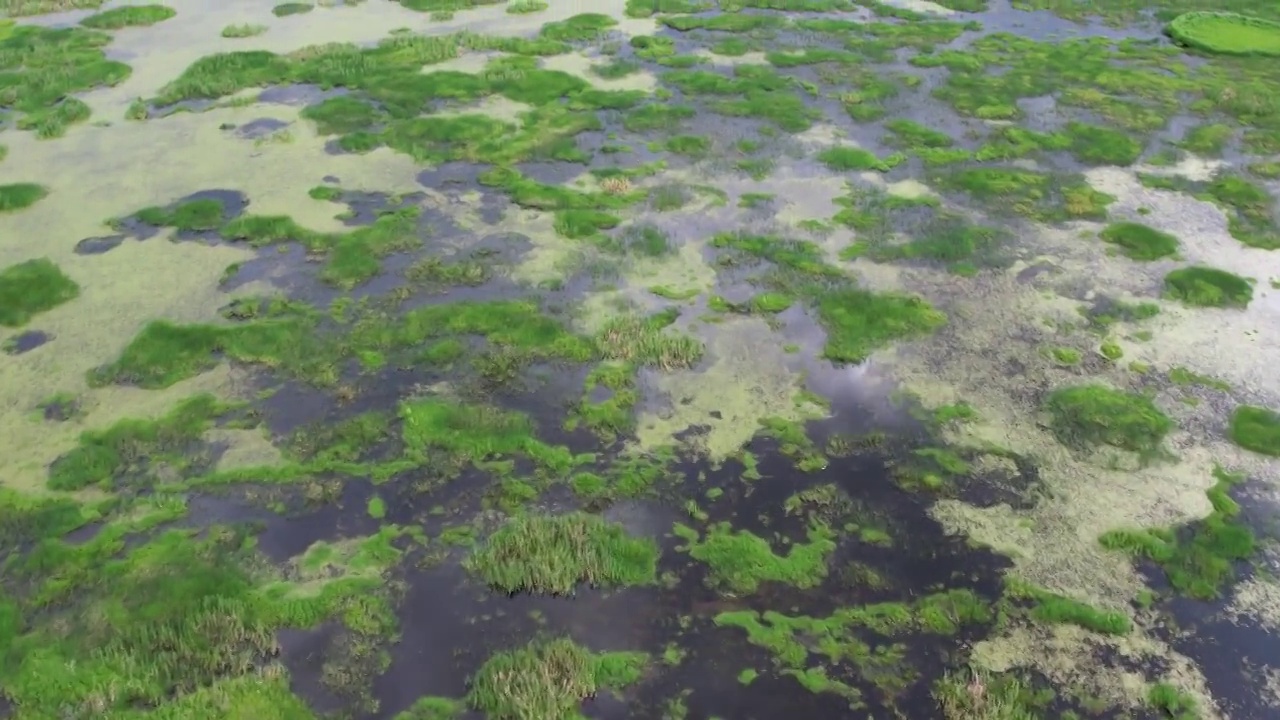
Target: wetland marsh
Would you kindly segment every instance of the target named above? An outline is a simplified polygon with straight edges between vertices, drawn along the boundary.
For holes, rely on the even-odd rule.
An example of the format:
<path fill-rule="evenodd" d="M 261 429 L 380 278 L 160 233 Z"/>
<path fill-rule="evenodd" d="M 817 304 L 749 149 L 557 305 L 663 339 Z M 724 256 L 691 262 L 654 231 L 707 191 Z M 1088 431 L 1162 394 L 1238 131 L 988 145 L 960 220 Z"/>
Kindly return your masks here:
<path fill-rule="evenodd" d="M 1252 720 L 1280 714 L 1280 380 L 1280 9 L 1262 0 L 530 0 L 122 3 L 99 0 L 0 0 L 0 668 L 0 719 L 447 720 L 886 718 L 985 720 L 1104 717 Z"/>

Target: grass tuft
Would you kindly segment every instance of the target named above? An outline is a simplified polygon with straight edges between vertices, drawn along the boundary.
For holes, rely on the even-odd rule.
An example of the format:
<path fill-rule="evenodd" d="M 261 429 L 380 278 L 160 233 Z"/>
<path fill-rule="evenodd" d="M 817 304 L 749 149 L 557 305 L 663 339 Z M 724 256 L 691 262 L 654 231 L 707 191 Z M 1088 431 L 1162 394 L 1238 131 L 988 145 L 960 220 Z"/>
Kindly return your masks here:
<path fill-rule="evenodd" d="M 649 658 L 641 653 L 619 652 L 595 654 L 567 638 L 546 641 L 534 641 L 523 647 L 498 653 L 489 658 L 472 677 L 467 702 L 491 720 L 569 720 L 580 717 L 580 703 L 603 690 L 620 690 L 640 680 Z"/>
<path fill-rule="evenodd" d="M 607 522 L 594 515 L 576 513 L 562 516 L 522 516 L 512 519 L 493 533 L 485 544 L 467 562 L 467 566 L 491 586 L 509 594 L 525 592 L 568 596 L 581 582 L 596 588 L 651 584 L 656 582 L 657 545 L 651 539 L 630 539 L 621 525 Z"/>

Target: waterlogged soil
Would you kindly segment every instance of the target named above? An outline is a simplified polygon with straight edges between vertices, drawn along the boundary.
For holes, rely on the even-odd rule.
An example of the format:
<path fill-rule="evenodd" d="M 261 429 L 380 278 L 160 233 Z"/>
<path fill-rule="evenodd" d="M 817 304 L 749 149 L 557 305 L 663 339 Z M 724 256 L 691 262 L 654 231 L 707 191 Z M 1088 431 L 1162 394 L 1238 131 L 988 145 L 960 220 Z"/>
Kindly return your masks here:
<path fill-rule="evenodd" d="M 569 2 L 389 0 L 273 8 L 250 2 L 185 3 L 173 13 L 123 4 L 0 1 L 0 76 L 0 294 L 0 718 L 554 719 L 561 718 L 1265 718 L 1280 711 L 1280 563 L 1272 519 L 1280 500 L 1280 397 L 1272 371 L 1280 352 L 1280 68 L 1263 58 L 1192 55 L 1161 33 L 1187 2 L 733 0 Z M 1277 20 L 1269 3 L 1232 0 L 1225 9 Z"/>

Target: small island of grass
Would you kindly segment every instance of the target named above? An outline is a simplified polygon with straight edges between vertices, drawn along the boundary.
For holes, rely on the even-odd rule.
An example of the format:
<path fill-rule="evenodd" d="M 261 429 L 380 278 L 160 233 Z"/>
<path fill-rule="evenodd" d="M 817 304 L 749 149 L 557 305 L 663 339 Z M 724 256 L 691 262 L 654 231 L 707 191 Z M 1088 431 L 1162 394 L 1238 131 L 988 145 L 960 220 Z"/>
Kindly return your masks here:
<path fill-rule="evenodd" d="M 81 21 L 82 26 L 94 29 L 105 30 L 114 30 L 129 27 L 141 27 L 150 26 L 171 18 L 175 16 L 176 12 L 173 8 L 163 5 L 131 5 L 110 9 L 90 16 Z"/>
<path fill-rule="evenodd" d="M 1229 437 L 1239 446 L 1258 453 L 1274 457 L 1280 457 L 1280 413 L 1263 407 L 1245 405 L 1237 408 L 1232 414 L 1229 425 Z"/>
<path fill-rule="evenodd" d="M 1230 55 L 1250 55 L 1280 57 L 1280 24 L 1260 18 L 1227 12 L 1198 11 L 1185 13 L 1175 18 L 1168 26 L 1166 31 L 1170 37 L 1180 44 L 1207 53 Z"/>
<path fill-rule="evenodd" d="M 1164 279 L 1165 295 L 1191 306 L 1225 308 L 1246 308 L 1253 298 L 1253 285 L 1249 280 L 1224 270 L 1202 266 L 1194 266 L 1171 271 Z"/>
<path fill-rule="evenodd" d="M 1045 401 L 1045 408 L 1051 417 L 1050 426 L 1057 439 L 1068 447 L 1083 448 L 1106 445 L 1143 454 L 1152 454 L 1158 450 L 1164 438 L 1173 428 L 1173 421 L 1155 405 L 1150 398 L 1140 394 L 1127 392 L 1096 384 L 1061 388 L 1051 393 Z"/>
<path fill-rule="evenodd" d="M 56 264 L 47 259 L 40 258 L 13 265 L 0 271 L 0 326 L 17 327 L 24 325 L 36 314 L 49 310 L 78 296 L 80 287 L 64 274 Z"/>
<path fill-rule="evenodd" d="M 1098 234 L 1101 240 L 1117 247 L 1119 251 L 1127 257 L 1140 261 L 1151 261 L 1176 254 L 1179 245 L 1176 237 L 1142 224 L 1131 222 L 1120 222 L 1111 224 Z"/>

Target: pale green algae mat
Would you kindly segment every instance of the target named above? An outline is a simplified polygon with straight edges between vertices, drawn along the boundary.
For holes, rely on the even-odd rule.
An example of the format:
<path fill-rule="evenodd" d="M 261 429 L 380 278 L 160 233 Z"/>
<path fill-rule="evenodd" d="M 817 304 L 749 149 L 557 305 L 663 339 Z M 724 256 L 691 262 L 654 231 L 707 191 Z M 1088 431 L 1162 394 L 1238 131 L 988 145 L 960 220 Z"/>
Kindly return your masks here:
<path fill-rule="evenodd" d="M 1280 6 L 1260 0 L 950 0 L 879 3 L 872 0 L 420 0 L 268 4 L 239 0 L 126 6 L 89 0 L 0 0 L 0 148 L 0 719 L 677 718 L 1264 718 L 1280 713 L 1280 562 L 1273 521 L 1280 498 L 1280 62 Z"/>

